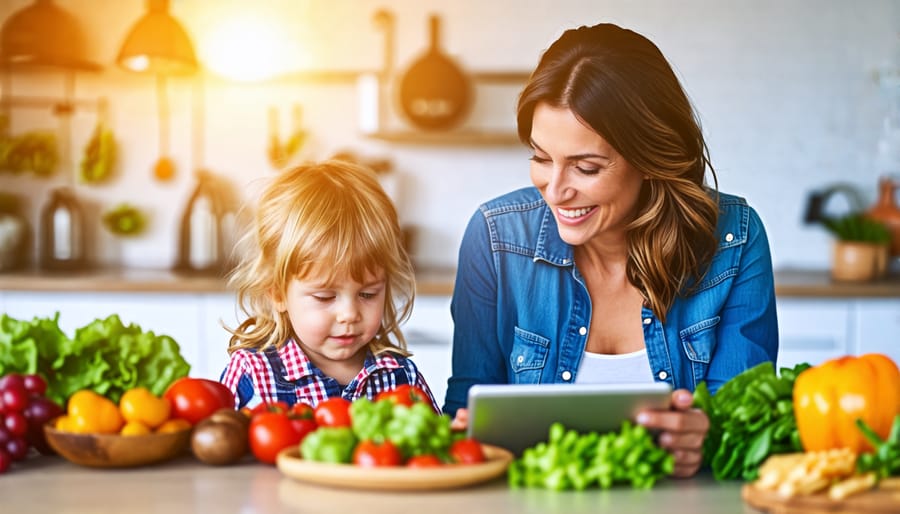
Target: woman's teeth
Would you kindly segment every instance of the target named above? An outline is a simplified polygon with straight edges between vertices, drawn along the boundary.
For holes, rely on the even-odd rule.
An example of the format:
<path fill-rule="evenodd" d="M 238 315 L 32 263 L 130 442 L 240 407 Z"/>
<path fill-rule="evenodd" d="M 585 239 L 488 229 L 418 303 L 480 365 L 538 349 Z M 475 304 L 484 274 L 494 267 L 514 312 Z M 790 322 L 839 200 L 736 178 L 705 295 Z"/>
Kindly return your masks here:
<path fill-rule="evenodd" d="M 583 216 L 592 210 L 592 207 L 584 207 L 586 208 L 572 209 L 567 209 L 559 208 L 558 211 L 562 216 L 569 218 L 577 218 Z"/>

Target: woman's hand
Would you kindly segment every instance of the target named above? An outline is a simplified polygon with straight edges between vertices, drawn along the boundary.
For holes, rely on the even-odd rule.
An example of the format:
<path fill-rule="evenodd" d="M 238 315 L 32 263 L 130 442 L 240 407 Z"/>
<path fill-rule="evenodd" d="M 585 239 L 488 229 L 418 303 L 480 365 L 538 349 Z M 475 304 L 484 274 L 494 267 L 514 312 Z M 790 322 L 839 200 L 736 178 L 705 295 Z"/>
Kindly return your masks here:
<path fill-rule="evenodd" d="M 459 408 L 456 412 L 454 419 L 451 422 L 451 429 L 457 431 L 463 431 L 467 429 L 468 421 L 468 412 L 466 408 Z"/>
<path fill-rule="evenodd" d="M 637 422 L 649 429 L 661 430 L 657 443 L 672 454 L 675 460 L 673 476 L 678 477 L 690 477 L 698 471 L 702 462 L 702 445 L 709 427 L 709 421 L 705 413 L 701 410 L 693 408 L 693 396 L 688 390 L 680 389 L 672 392 L 672 410 L 668 411 L 651 410 L 638 413 Z"/>

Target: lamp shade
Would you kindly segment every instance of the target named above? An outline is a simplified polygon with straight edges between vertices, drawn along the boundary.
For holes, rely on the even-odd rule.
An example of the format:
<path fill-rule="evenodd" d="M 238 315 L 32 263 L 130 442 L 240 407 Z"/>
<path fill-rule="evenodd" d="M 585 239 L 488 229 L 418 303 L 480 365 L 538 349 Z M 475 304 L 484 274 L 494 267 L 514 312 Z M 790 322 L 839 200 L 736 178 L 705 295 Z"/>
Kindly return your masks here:
<path fill-rule="evenodd" d="M 57 6 L 50 0 L 36 0 L 33 4 L 16 12 L 7 19 L 0 30 L 0 62 L 7 66 L 25 66 L 48 67 L 93 71 L 101 69 L 99 65 L 85 58 L 84 41 L 78 22 L 71 14 Z"/>
<path fill-rule="evenodd" d="M 181 24 L 168 13 L 169 0 L 149 0 L 147 13 L 131 28 L 118 54 L 117 63 L 124 68 L 136 72 L 156 73 L 163 75 L 187 75 L 195 73 L 199 68 L 191 40 Z"/>

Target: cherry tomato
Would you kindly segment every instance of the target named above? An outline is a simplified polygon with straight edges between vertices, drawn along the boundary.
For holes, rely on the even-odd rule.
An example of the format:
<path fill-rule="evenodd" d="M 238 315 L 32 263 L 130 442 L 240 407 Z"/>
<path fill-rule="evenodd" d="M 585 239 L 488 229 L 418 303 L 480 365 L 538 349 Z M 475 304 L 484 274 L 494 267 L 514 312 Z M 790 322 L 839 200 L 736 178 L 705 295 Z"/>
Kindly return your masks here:
<path fill-rule="evenodd" d="M 234 395 L 227 387 L 216 381 L 200 378 L 182 377 L 171 384 L 165 392 L 163 396 L 171 402 L 172 406 L 171 417 L 185 420 L 193 425 L 212 414 L 220 408 L 227 408 L 234 409 Z"/>
<path fill-rule="evenodd" d="M 314 412 L 314 408 L 310 405 L 303 402 L 299 402 L 290 407 L 288 411 L 289 415 L 293 418 L 300 419 L 308 419 L 313 420 L 315 419 Z"/>
<path fill-rule="evenodd" d="M 358 443 L 353 452 L 353 464 L 363 467 L 374 467 L 399 466 L 402 462 L 402 456 L 399 450 L 394 444 L 389 441 L 378 443 L 371 440 L 365 440 Z"/>
<path fill-rule="evenodd" d="M 400 405 L 411 406 L 415 403 L 423 402 L 424 403 L 431 403 L 430 399 L 424 390 L 416 386 L 406 384 L 398 386 L 396 389 L 381 392 L 376 397 L 376 401 L 387 400 L 392 401 Z"/>
<path fill-rule="evenodd" d="M 406 463 L 406 467 L 419 468 L 438 467 L 444 464 L 438 457 L 432 454 L 427 454 L 423 455 L 416 455 L 409 458 Z"/>
<path fill-rule="evenodd" d="M 285 412 L 263 412 L 253 416 L 250 422 L 248 435 L 251 451 L 259 461 L 269 464 L 274 464 L 278 453 L 283 449 L 298 445 L 307 434 L 316 428 L 311 420 L 291 420 Z"/>
<path fill-rule="evenodd" d="M 455 462 L 463 464 L 472 464 L 484 462 L 485 457 L 480 443 L 474 439 L 468 438 L 455 441 L 451 446 L 449 452 L 451 457 Z"/>
<path fill-rule="evenodd" d="M 314 417 L 318 426 L 337 427 L 347 427 L 351 426 L 351 417 L 349 411 L 351 402 L 341 397 L 332 397 L 321 402 L 314 408 Z"/>
<path fill-rule="evenodd" d="M 273 402 L 264 402 L 259 404 L 250 410 L 251 416 L 257 414 L 265 412 L 275 412 L 286 413 L 290 408 L 286 402 L 282 401 L 277 401 Z"/>

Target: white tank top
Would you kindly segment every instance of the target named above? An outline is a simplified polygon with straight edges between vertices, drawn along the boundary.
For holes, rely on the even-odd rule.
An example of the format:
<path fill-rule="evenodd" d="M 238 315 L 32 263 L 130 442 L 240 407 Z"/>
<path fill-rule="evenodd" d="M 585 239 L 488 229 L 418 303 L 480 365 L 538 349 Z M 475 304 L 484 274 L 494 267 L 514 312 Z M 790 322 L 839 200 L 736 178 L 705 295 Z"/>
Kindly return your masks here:
<path fill-rule="evenodd" d="M 639 383 L 652 383 L 654 379 L 647 355 L 646 348 L 638 351 L 624 354 L 603 354 L 584 352 L 574 383 L 630 384 Z"/>

